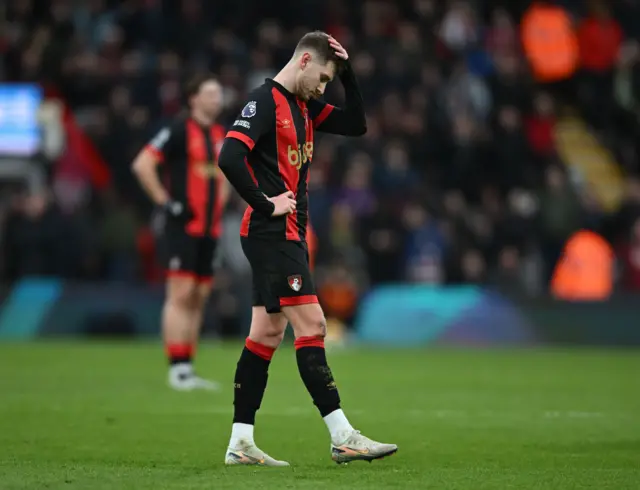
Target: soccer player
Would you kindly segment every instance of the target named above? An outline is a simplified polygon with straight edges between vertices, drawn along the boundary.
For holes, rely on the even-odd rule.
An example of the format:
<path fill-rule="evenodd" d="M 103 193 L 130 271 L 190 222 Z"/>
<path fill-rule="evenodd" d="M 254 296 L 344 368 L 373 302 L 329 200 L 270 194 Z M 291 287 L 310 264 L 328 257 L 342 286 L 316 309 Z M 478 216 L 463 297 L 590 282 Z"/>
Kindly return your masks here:
<path fill-rule="evenodd" d="M 167 272 L 166 297 L 162 313 L 162 333 L 169 364 L 168 383 L 174 389 L 184 391 L 198 389 L 215 390 L 219 388 L 218 383 L 200 378 L 195 373 L 192 364 L 203 318 L 204 309 L 212 287 L 217 240 L 220 235 L 223 209 L 228 198 L 230 188 L 218 165 L 218 156 L 226 131 L 215 122 L 222 105 L 222 88 L 215 78 L 200 75 L 187 85 L 188 113 L 178 116 L 152 139 L 139 154 L 133 164 L 133 169 L 145 191 L 162 212 L 164 230 L 161 244 L 163 259 Z M 168 187 L 163 186 L 156 168 L 161 162 L 164 166 Z"/>
<path fill-rule="evenodd" d="M 357 460 L 374 460 L 396 452 L 397 446 L 373 441 L 354 429 L 341 408 L 338 390 L 326 358 L 324 344 L 326 322 L 317 298 L 310 270 L 306 237 L 307 221 L 307 181 L 314 148 L 314 130 L 356 137 L 366 132 L 366 121 L 361 95 L 345 49 L 332 37 L 322 31 L 305 34 L 299 42 L 291 59 L 281 71 L 251 93 L 247 102 L 226 136 L 220 157 L 220 167 L 232 185 L 248 204 L 241 227 L 242 246 L 253 272 L 253 306 L 250 332 L 236 368 L 234 384 L 234 416 L 231 436 L 225 459 L 226 464 L 254 464 L 268 466 L 288 466 L 287 462 L 275 460 L 256 446 L 253 433 L 256 413 L 260 406 L 267 383 L 269 364 L 284 335 L 287 323 L 291 323 L 295 336 L 296 357 L 300 376 L 325 422 L 331 435 L 333 461 L 341 463 Z M 345 107 L 338 108 L 317 100 L 337 75 L 345 88 Z"/>

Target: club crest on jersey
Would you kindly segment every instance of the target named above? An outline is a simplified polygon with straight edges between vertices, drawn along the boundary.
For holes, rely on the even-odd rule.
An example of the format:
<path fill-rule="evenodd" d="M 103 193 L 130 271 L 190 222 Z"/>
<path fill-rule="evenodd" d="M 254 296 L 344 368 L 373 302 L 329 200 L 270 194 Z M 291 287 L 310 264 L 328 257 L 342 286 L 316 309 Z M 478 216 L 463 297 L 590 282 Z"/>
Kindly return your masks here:
<path fill-rule="evenodd" d="M 300 291 L 302 287 L 302 277 L 299 275 L 293 275 L 288 277 L 288 283 L 290 288 L 296 292 Z"/>
<path fill-rule="evenodd" d="M 245 118 L 249 118 L 253 117 L 256 113 L 257 108 L 257 104 L 256 101 L 251 101 L 246 104 L 241 113 L 241 116 Z"/>

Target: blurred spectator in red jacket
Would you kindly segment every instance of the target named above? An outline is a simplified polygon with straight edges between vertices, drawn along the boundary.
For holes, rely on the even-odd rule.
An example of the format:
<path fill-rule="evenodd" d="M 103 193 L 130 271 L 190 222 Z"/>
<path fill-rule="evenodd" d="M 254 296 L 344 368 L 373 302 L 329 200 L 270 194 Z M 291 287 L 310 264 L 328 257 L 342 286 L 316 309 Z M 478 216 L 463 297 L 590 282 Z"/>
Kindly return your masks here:
<path fill-rule="evenodd" d="M 534 100 L 534 111 L 531 116 L 527 118 L 525 125 L 527 138 L 531 149 L 534 155 L 543 159 L 547 159 L 555 154 L 555 149 L 554 130 L 556 122 L 556 117 L 553 99 L 546 93 L 541 92 L 537 94 Z"/>
<path fill-rule="evenodd" d="M 616 63 L 622 41 L 622 30 L 617 21 L 613 18 L 607 6 L 601 0 L 593 0 L 590 4 L 590 14 L 581 23 L 577 31 L 580 50 L 580 59 L 583 76 L 580 93 L 585 107 L 585 114 L 590 123 L 597 128 L 602 128 L 608 126 L 612 116 L 611 112 L 613 95 L 613 69 Z"/>
<path fill-rule="evenodd" d="M 622 277 L 622 286 L 627 291 L 640 291 L 640 217 L 635 222 L 631 231 L 629 239 L 619 247 L 618 256 L 621 263 L 623 272 Z"/>
<path fill-rule="evenodd" d="M 590 15 L 581 22 L 578 29 L 578 36 L 580 52 L 581 67 L 587 71 L 601 73 L 612 69 L 615 65 L 622 40 L 622 31 L 617 21 L 611 15 L 606 5 L 599 0 L 591 1 L 590 10 Z"/>

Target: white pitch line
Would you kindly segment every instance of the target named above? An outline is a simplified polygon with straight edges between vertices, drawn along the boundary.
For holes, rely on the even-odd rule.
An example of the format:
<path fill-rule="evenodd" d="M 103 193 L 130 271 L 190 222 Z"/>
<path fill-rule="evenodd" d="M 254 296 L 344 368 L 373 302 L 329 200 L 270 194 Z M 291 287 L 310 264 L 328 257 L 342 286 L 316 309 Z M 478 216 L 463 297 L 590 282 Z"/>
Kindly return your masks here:
<path fill-rule="evenodd" d="M 435 409 L 431 410 L 417 409 L 409 409 L 393 412 L 394 417 L 417 417 L 429 419 L 471 419 L 484 418 L 507 419 L 511 418 L 524 419 L 589 419 L 610 417 L 616 417 L 602 412 L 576 411 L 542 411 L 529 413 L 514 411 L 470 411 L 451 409 Z M 278 410 L 266 408 L 259 411 L 261 415 L 281 417 L 317 417 L 317 410 L 312 406 L 293 406 Z M 211 407 L 180 410 L 179 413 L 233 415 L 233 407 L 212 406 Z M 372 410 L 344 408 L 348 415 L 373 414 Z M 177 410 L 153 410 L 146 413 L 177 413 Z"/>
<path fill-rule="evenodd" d="M 604 413 L 598 412 L 571 411 L 548 411 L 544 413 L 544 418 L 574 418 L 578 419 L 591 418 L 601 418 L 606 416 Z"/>
<path fill-rule="evenodd" d="M 623 414 L 610 413 L 591 411 L 569 410 L 562 411 L 556 410 L 525 411 L 511 410 L 496 411 L 488 410 L 481 410 L 473 411 L 447 408 L 433 409 L 424 409 L 416 408 L 397 411 L 392 412 L 392 417 L 385 416 L 381 413 L 377 414 L 375 410 L 356 409 L 344 408 L 348 415 L 359 416 L 365 414 L 375 415 L 380 417 L 397 418 L 409 417 L 413 418 L 455 420 L 484 419 L 509 420 L 559 420 L 566 419 L 583 420 L 601 418 L 615 419 L 628 418 Z M 152 415 L 172 415 L 179 414 L 206 415 L 210 414 L 232 416 L 233 412 L 233 405 L 225 406 L 193 406 L 181 408 L 143 407 L 133 410 L 128 407 L 105 407 L 101 413 L 113 414 L 124 413 L 140 413 Z M 290 406 L 282 409 L 264 408 L 259 410 L 260 415 L 276 417 L 317 417 L 318 413 L 312 404 L 305 406 Z M 42 412 L 69 412 L 69 409 L 60 405 L 55 406 L 41 407 Z"/>

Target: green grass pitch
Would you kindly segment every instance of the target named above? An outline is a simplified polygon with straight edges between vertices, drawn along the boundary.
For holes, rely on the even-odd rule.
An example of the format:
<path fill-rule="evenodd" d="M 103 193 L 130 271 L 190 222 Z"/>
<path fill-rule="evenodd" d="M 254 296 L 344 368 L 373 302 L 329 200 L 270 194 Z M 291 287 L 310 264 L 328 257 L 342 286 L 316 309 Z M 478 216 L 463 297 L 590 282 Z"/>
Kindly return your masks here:
<path fill-rule="evenodd" d="M 290 488 L 313 489 L 561 489 L 640 489 L 640 353 L 636 351 L 556 350 L 389 350 L 360 348 L 330 351 L 330 360 L 341 391 L 344 408 L 355 426 L 371 438 L 399 444 L 398 454 L 380 461 L 339 466 L 330 460 L 328 434 L 299 379 L 292 348 L 284 348 L 276 354 L 270 373 L 270 382 L 257 423 L 256 438 L 259 445 L 275 457 L 290 460 L 291 468 L 224 467 L 222 463 L 230 431 L 233 370 L 240 350 L 240 344 L 202 345 L 197 363 L 201 373 L 224 381 L 224 393 L 174 393 L 165 386 L 165 367 L 161 345 L 145 343 L 52 343 L 0 343 L 0 490 L 120 490 Z"/>

